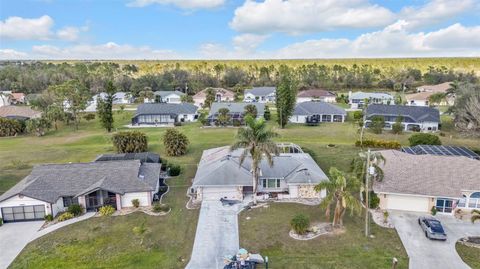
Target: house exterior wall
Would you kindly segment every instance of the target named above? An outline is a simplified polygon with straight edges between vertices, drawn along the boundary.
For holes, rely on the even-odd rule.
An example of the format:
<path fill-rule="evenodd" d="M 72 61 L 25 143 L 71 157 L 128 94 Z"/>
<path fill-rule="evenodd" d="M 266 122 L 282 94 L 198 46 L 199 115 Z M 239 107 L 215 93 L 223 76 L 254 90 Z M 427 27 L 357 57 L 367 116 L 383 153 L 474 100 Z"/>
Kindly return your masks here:
<path fill-rule="evenodd" d="M 65 208 L 63 203 L 63 199 L 61 196 L 56 202 L 55 204 L 52 204 L 52 215 L 55 216 L 59 213 L 64 212 L 69 208 Z"/>
<path fill-rule="evenodd" d="M 162 98 L 162 102 L 177 104 L 180 104 L 181 102 L 181 96 L 176 94 L 172 94 L 168 95 L 166 97 Z"/>
<path fill-rule="evenodd" d="M 24 206 L 35 205 L 44 205 L 45 207 L 45 213 L 46 215 L 51 214 L 53 215 L 52 210 L 50 203 L 49 203 L 39 200 L 25 196 L 21 197 L 18 195 L 16 195 L 4 201 L 0 202 L 0 216 L 1 214 L 1 208 L 4 207 Z"/>
<path fill-rule="evenodd" d="M 198 120 L 195 118 L 196 114 L 181 114 L 179 115 L 178 116 L 177 121 L 184 122 L 194 122 Z"/>
<path fill-rule="evenodd" d="M 134 192 L 130 193 L 126 193 L 123 195 L 121 195 L 121 203 L 122 207 L 132 207 L 132 200 L 137 198 L 140 202 L 140 206 L 147 206 L 151 205 L 152 200 L 148 198 L 152 195 L 150 195 L 149 192 Z"/>
<path fill-rule="evenodd" d="M 203 200 L 219 200 L 222 198 L 227 197 L 227 199 L 239 200 L 243 200 L 243 198 L 242 187 L 232 186 L 226 186 L 224 187 L 220 186 L 218 186 L 213 187 L 199 187 L 195 190 L 197 195 L 196 200 L 200 201 Z"/>
<path fill-rule="evenodd" d="M 295 123 L 306 123 L 308 115 L 294 115 L 289 118 L 289 120 L 290 122 Z M 333 114 L 325 114 L 330 116 L 330 121 L 320 121 L 323 122 L 334 122 L 333 119 L 334 116 L 342 116 L 342 121 L 340 122 L 344 122 L 346 117 L 345 115 Z M 320 118 L 321 117 L 324 115 L 320 114 Z"/>
<path fill-rule="evenodd" d="M 333 97 L 321 97 L 317 98 L 311 97 L 297 97 L 297 103 L 307 102 L 312 101 L 321 101 L 329 103 L 334 103 L 336 102 L 336 98 L 332 96 Z"/>

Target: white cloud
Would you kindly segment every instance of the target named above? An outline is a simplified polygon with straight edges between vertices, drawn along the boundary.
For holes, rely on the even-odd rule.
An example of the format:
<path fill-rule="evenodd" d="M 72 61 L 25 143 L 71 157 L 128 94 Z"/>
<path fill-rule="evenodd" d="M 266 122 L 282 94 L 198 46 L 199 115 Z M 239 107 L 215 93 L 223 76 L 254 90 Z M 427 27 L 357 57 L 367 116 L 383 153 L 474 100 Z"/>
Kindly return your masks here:
<path fill-rule="evenodd" d="M 233 44 L 234 48 L 236 51 L 248 53 L 253 51 L 269 37 L 267 35 L 245 34 L 240 34 L 242 35 L 235 36 L 233 39 Z"/>
<path fill-rule="evenodd" d="M 88 26 L 78 27 L 67 26 L 54 33 L 52 29 L 54 25 L 54 21 L 49 15 L 43 15 L 42 17 L 36 18 L 8 17 L 5 21 L 0 21 L 0 37 L 2 38 L 16 40 L 50 40 L 57 39 L 69 41 L 74 41 L 78 39 L 80 33 L 88 30 Z"/>
<path fill-rule="evenodd" d="M 225 0 L 134 0 L 126 5 L 128 6 L 133 7 L 143 7 L 154 4 L 169 5 L 173 5 L 183 9 L 209 9 L 218 7 L 222 6 L 225 2 Z"/>
<path fill-rule="evenodd" d="M 244 4 L 235 10 L 235 15 L 229 25 L 238 32 L 255 33 L 285 32 L 291 34 L 325 31 L 341 28 L 364 28 L 382 26 L 389 24 L 395 20 L 395 14 L 389 10 L 378 5 L 371 4 L 366 0 L 326 0 L 322 1 L 312 0 L 266 0 L 262 2 L 247 0 Z"/>
<path fill-rule="evenodd" d="M 460 50 L 465 49 L 480 50 L 480 26 L 469 27 L 465 27 L 458 23 L 449 27 L 433 32 L 426 34 L 424 44 L 429 47 L 433 48 L 453 50 Z"/>
<path fill-rule="evenodd" d="M 19 59 L 23 59 L 27 58 L 27 54 L 23 52 L 17 51 L 13 49 L 0 49 L 0 60 L 4 60 Z"/>

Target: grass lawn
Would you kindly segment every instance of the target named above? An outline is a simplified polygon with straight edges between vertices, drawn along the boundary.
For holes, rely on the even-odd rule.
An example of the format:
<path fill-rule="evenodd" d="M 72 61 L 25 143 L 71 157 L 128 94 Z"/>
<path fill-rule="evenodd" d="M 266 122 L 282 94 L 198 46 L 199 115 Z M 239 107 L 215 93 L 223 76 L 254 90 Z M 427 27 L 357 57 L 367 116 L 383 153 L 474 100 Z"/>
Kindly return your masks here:
<path fill-rule="evenodd" d="M 456 243 L 456 249 L 459 255 L 465 263 L 471 267 L 473 269 L 480 269 L 480 248 L 470 247 L 460 243 Z"/>
<path fill-rule="evenodd" d="M 185 209 L 186 198 L 185 194 L 195 173 L 197 164 L 204 149 L 232 144 L 237 128 L 200 128 L 199 122 L 178 127 L 189 139 L 191 143 L 185 156 L 166 159 L 182 166 L 183 172 L 179 177 L 168 182 L 172 189 L 165 197 L 165 202 L 172 206 L 172 211 L 168 216 L 154 217 L 137 214 L 120 217 L 96 218 L 68 226 L 31 243 L 13 263 L 12 268 L 102 268 L 106 267 L 135 268 L 181 268 L 188 262 L 193 244 L 198 212 Z M 240 222 L 242 246 L 269 256 L 279 265 L 272 268 L 282 268 L 292 263 L 301 268 L 355 268 L 387 268 L 392 257 L 396 256 L 404 265 L 406 257 L 394 231 L 372 228 L 376 238 L 367 242 L 362 236 L 361 226 L 362 220 L 356 217 L 346 219 L 347 233 L 336 238 L 321 238 L 306 242 L 296 242 L 285 237 L 291 217 L 297 212 L 305 212 L 315 219 L 320 219 L 322 214 L 318 208 L 296 205 L 276 204 L 268 209 L 243 213 Z M 96 119 L 89 122 L 83 120 L 78 131 L 74 132 L 72 126 L 60 126 L 59 131 L 51 131 L 45 137 L 22 136 L 10 138 L 0 138 L 0 193 L 4 192 L 29 173 L 34 164 L 49 163 L 84 162 L 91 161 L 99 154 L 114 151 L 110 140 L 111 134 L 105 133 Z M 357 137 L 356 128 L 351 122 L 322 124 L 316 127 L 289 124 L 286 129 L 276 129 L 280 135 L 278 140 L 296 143 L 312 154 L 326 173 L 332 165 L 347 172 L 351 160 L 360 150 L 353 145 Z M 158 152 L 164 158 L 164 150 L 161 140 L 166 128 L 143 128 L 137 130 L 147 133 L 150 151 Z M 472 139 L 463 138 L 450 129 L 441 138 L 444 143 L 472 146 L 479 142 Z M 408 134 L 400 135 L 385 134 L 377 135 L 368 133 L 367 137 L 379 139 L 396 140 L 407 146 Z M 123 131 L 133 112 L 115 113 L 115 128 Z M 143 241 L 131 232 L 133 227 L 139 225 L 144 221 L 148 230 Z M 252 215 L 252 220 L 244 221 L 245 214 Z M 332 143 L 336 147 L 326 147 Z M 276 126 L 272 120 L 269 125 Z"/>

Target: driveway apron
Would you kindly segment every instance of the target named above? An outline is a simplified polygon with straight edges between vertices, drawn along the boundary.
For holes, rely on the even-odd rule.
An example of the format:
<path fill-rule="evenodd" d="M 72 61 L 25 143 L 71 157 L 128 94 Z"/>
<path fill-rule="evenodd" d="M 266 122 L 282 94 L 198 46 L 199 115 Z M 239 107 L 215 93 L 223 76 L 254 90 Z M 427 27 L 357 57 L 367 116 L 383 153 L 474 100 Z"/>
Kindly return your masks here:
<path fill-rule="evenodd" d="M 35 236 L 37 232 L 41 227 L 45 221 L 28 221 L 30 222 L 7 223 L 0 227 L 0 269 L 7 268 L 9 265 L 16 257 L 21 251 Z"/>

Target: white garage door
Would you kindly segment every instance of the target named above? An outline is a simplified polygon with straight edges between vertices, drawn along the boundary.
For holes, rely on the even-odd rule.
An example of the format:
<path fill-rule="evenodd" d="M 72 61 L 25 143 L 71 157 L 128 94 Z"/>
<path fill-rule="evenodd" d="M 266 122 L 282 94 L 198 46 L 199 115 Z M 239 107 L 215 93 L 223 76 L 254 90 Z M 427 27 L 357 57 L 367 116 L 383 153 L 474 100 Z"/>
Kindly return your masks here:
<path fill-rule="evenodd" d="M 387 198 L 387 208 L 389 209 L 398 210 L 413 211 L 424 212 L 428 212 L 429 210 L 428 205 L 429 207 L 429 198 L 423 197 L 408 196 L 394 195 L 388 195 Z"/>
<path fill-rule="evenodd" d="M 228 197 L 226 198 L 228 199 L 241 199 L 240 193 L 239 192 L 236 187 L 222 188 L 210 188 L 206 187 L 204 188 L 203 189 L 203 199 L 206 200 L 220 200 L 220 198 Z"/>

